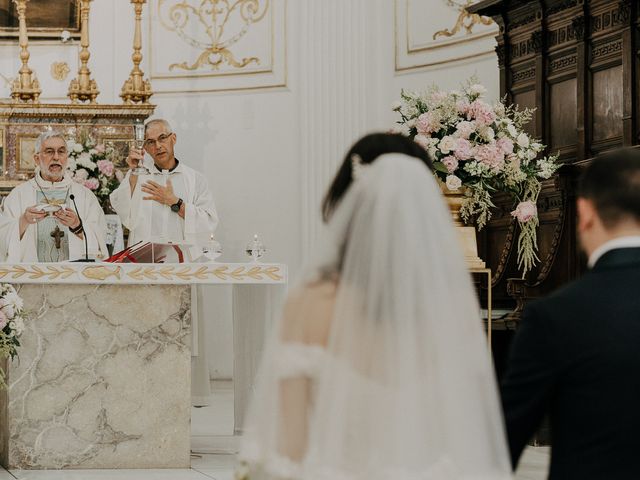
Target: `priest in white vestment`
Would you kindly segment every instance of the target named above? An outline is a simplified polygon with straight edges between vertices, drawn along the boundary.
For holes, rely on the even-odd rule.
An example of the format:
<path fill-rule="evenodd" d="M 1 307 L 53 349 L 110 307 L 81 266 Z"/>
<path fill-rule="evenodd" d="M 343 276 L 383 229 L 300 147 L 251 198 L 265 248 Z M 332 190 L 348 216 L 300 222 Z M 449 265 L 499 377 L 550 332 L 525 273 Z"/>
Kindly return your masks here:
<path fill-rule="evenodd" d="M 103 211 L 95 195 L 85 186 L 73 181 L 67 169 L 68 155 L 66 140 L 62 133 L 50 130 L 41 134 L 36 141 L 34 158 L 36 166 L 34 178 L 14 188 L 5 199 L 3 206 L 4 217 L 13 221 L 0 238 L 5 260 L 9 262 L 51 262 L 84 259 L 86 254 L 92 259 L 102 259 L 107 257 L 108 251 L 105 243 L 106 231 L 106 223 Z M 73 200 L 75 200 L 79 215 L 75 211 Z"/>
<path fill-rule="evenodd" d="M 131 168 L 135 168 L 140 160 L 150 170 L 150 175 L 134 175 L 130 170 L 118 188 L 110 196 L 111 205 L 120 217 L 122 224 L 130 230 L 128 245 L 132 245 L 140 241 L 171 242 L 183 242 L 194 245 L 204 242 L 216 230 L 218 219 L 213 198 L 204 176 L 175 158 L 174 153 L 176 135 L 165 120 L 157 119 L 146 123 L 144 149 L 154 161 L 145 161 L 143 153 L 132 149 L 127 161 Z"/>
<path fill-rule="evenodd" d="M 177 138 L 169 123 L 163 119 L 154 119 L 145 124 L 144 151 L 131 148 L 127 162 L 132 170 L 141 161 L 149 171 L 149 175 L 134 175 L 130 169 L 121 184 L 110 196 L 111 204 L 125 226 L 130 230 L 128 245 L 132 245 L 140 241 L 171 242 L 183 242 L 192 246 L 192 257 L 197 250 L 197 246 L 210 238 L 219 223 L 213 197 L 204 176 L 175 158 L 174 149 Z M 198 353 L 192 357 L 192 398 L 194 405 L 202 406 L 208 404 L 210 394 L 209 375 L 206 353 L 203 312 L 199 312 L 197 291 L 203 288 L 193 286 L 192 291 L 192 310 L 194 337 L 193 351 Z M 145 161 L 144 152 L 149 154 L 153 161 Z"/>

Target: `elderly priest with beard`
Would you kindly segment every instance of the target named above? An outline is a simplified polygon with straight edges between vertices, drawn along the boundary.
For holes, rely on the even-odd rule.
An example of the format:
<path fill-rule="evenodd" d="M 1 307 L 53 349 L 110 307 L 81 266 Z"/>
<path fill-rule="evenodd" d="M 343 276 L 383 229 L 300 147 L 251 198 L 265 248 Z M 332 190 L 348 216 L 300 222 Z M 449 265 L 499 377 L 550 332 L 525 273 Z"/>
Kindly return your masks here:
<path fill-rule="evenodd" d="M 85 238 L 88 257 L 97 259 L 106 258 L 107 250 L 105 242 L 106 230 L 106 221 L 98 200 L 90 190 L 82 185 L 73 181 L 67 169 L 68 155 L 66 140 L 62 133 L 49 130 L 41 134 L 36 141 L 34 158 L 36 166 L 34 178 L 14 188 L 5 199 L 3 210 L 5 220 L 14 219 L 8 227 L 3 228 L 3 251 L 8 262 L 54 262 L 81 259 L 85 258 Z M 79 215 L 75 212 L 74 199 Z"/>

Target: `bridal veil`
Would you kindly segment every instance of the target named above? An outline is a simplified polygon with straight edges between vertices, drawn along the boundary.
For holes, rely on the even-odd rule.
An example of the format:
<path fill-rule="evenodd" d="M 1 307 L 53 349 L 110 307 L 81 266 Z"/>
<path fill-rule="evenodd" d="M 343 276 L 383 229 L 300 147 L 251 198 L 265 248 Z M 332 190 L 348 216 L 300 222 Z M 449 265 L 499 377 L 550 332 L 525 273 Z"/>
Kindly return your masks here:
<path fill-rule="evenodd" d="M 433 175 L 419 159 L 401 154 L 384 154 L 362 169 L 331 217 L 323 243 L 298 292 L 297 306 L 289 309 L 297 318 L 276 325 L 267 345 L 247 421 L 240 458 L 245 461 L 249 479 L 362 480 L 505 479 L 511 476 L 495 380 L 471 279 L 462 257 L 450 216 Z M 329 316 L 327 341 L 322 345 L 292 340 L 287 329 L 313 321 L 325 313 Z M 308 295 L 315 285 L 332 284 L 336 286 Z"/>

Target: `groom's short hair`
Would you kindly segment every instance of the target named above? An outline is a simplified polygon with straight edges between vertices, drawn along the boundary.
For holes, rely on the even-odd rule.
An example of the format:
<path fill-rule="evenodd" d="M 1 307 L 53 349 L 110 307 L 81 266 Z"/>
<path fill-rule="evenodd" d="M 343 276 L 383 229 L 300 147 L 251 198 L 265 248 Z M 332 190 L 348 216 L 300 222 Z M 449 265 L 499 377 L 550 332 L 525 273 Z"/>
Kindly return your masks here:
<path fill-rule="evenodd" d="M 582 174 L 578 186 L 578 196 L 592 201 L 601 220 L 606 228 L 611 228 L 623 221 L 632 220 L 640 224 L 640 150 L 627 148 L 614 151 L 595 158 L 586 168 Z"/>

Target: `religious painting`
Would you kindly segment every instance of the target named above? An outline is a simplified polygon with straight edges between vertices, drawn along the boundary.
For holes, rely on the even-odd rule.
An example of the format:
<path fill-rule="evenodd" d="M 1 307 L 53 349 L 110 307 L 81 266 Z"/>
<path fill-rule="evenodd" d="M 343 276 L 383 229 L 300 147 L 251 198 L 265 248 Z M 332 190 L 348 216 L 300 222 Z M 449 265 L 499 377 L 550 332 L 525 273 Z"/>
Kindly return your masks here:
<path fill-rule="evenodd" d="M 62 32 L 66 30 L 74 37 L 79 38 L 80 32 L 80 0 L 29 0 L 26 9 L 26 21 L 30 40 L 60 38 Z M 13 0 L 0 0 L 0 38 L 19 37 L 19 21 L 16 6 Z"/>
<path fill-rule="evenodd" d="M 113 148 L 113 155 L 111 160 L 118 169 L 127 169 L 129 168 L 126 162 L 126 159 L 129 153 L 130 144 L 132 140 L 130 137 L 104 135 L 98 138 L 98 143 L 102 143 L 107 147 Z"/>
<path fill-rule="evenodd" d="M 35 155 L 35 145 L 39 134 L 19 134 L 17 137 L 18 149 L 17 147 L 16 166 L 16 171 L 18 174 L 27 175 L 33 173 L 35 166 L 34 153 Z"/>

